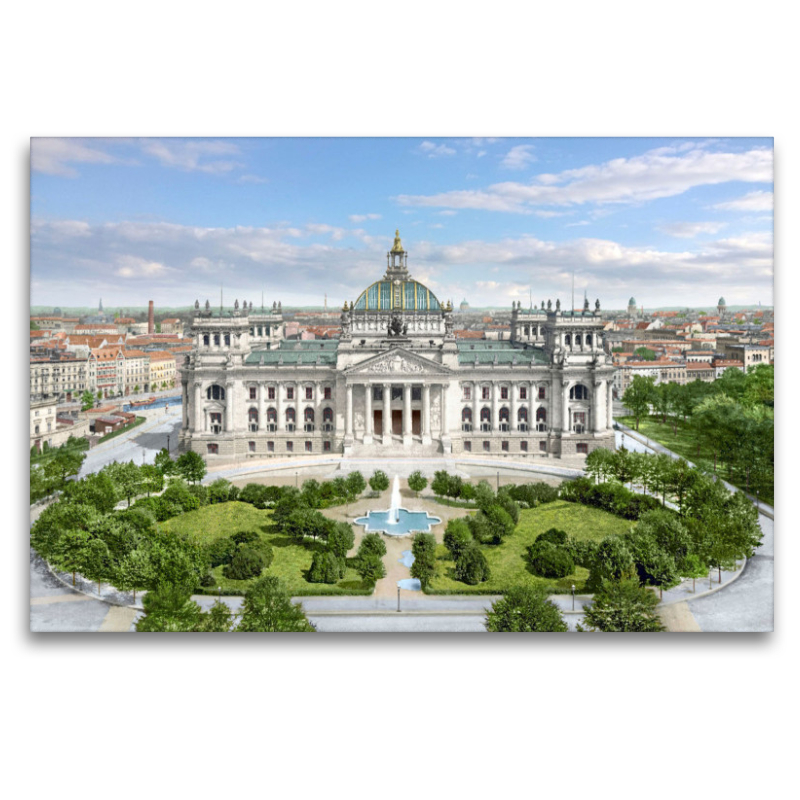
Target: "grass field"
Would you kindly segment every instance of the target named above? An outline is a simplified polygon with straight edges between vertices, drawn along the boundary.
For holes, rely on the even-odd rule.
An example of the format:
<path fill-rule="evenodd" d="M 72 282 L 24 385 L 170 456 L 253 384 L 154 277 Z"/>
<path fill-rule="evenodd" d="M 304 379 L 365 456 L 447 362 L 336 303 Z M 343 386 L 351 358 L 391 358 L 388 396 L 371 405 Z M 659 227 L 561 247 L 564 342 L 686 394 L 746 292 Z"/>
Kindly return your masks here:
<path fill-rule="evenodd" d="M 540 533 L 554 527 L 564 530 L 573 538 L 587 540 L 599 540 L 608 535 L 620 535 L 626 533 L 634 523 L 594 508 L 559 500 L 536 508 L 521 510 L 519 523 L 514 532 L 502 545 L 482 547 L 491 571 L 491 580 L 474 586 L 469 586 L 453 579 L 454 563 L 444 545 L 438 548 L 438 570 L 428 589 L 428 594 L 491 594 L 502 593 L 515 584 L 526 583 L 547 585 L 554 593 L 569 593 L 574 583 L 578 594 L 582 591 L 589 571 L 582 567 L 577 567 L 575 573 L 560 579 L 549 579 L 536 576 L 530 569 L 526 551 Z"/>
<path fill-rule="evenodd" d="M 278 532 L 271 522 L 271 510 L 258 510 L 250 504 L 238 502 L 230 502 L 206 506 L 195 511 L 183 514 L 161 523 L 161 529 L 190 536 L 204 544 L 240 532 L 257 531 L 271 544 L 274 554 L 273 562 L 263 574 L 276 575 L 284 581 L 293 596 L 306 595 L 328 595 L 369 594 L 373 587 L 365 587 L 359 575 L 349 566 L 343 579 L 336 584 L 311 583 L 305 580 L 304 573 L 309 569 L 315 549 L 322 548 L 323 544 L 310 542 L 305 545 L 300 545 Z M 221 566 L 212 570 L 217 586 L 221 587 L 223 594 L 242 594 L 251 582 L 224 578 Z"/>
<path fill-rule="evenodd" d="M 651 416 L 640 420 L 638 433 L 657 442 L 696 465 L 713 470 L 714 466 L 713 454 L 707 451 L 701 446 L 698 453 L 698 441 L 696 435 L 689 425 L 678 419 L 674 434 L 673 431 L 673 422 L 669 417 L 666 424 L 661 424 L 661 417 Z M 774 505 L 774 483 L 767 487 L 762 487 L 759 498 L 769 505 Z M 727 469 L 718 463 L 717 472 L 720 477 L 743 490 L 746 488 L 743 482 L 730 478 L 727 473 Z M 634 417 L 618 417 L 619 421 L 633 430 L 636 430 Z"/>

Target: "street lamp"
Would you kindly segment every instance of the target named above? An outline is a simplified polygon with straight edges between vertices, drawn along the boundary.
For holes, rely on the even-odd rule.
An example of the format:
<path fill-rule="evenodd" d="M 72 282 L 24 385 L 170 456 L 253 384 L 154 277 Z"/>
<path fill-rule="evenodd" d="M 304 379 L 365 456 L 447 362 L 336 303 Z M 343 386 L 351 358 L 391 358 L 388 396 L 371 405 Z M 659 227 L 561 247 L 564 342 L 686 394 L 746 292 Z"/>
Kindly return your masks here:
<path fill-rule="evenodd" d="M 575 592 L 576 588 L 574 584 L 573 583 L 571 587 L 572 597 L 572 611 L 576 610 L 575 609 Z"/>
<path fill-rule="evenodd" d="M 296 484 L 296 488 L 298 488 L 298 475 L 299 475 L 298 471 L 295 472 Z"/>
<path fill-rule="evenodd" d="M 757 513 L 760 514 L 760 504 L 759 497 L 760 489 L 757 488 L 756 492 L 757 500 Z"/>
<path fill-rule="evenodd" d="M 167 434 L 167 446 L 168 454 L 170 451 L 170 434 Z"/>
<path fill-rule="evenodd" d="M 496 476 L 496 491 L 499 492 L 499 471 L 497 471 Z"/>
<path fill-rule="evenodd" d="M 218 586 L 218 602 L 222 603 L 221 602 L 221 586 Z"/>
<path fill-rule="evenodd" d="M 401 604 L 400 597 L 400 588 L 398 585 L 397 590 L 397 612 L 401 612 L 401 607 L 400 602 Z"/>

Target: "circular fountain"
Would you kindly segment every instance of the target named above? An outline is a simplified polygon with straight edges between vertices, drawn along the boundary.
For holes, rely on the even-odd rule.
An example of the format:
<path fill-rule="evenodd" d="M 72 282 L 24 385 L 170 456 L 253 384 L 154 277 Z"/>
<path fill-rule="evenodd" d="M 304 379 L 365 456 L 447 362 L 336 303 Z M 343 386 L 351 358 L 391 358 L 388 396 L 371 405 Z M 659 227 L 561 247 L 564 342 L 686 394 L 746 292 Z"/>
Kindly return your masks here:
<path fill-rule="evenodd" d="M 385 511 L 371 511 L 365 516 L 354 519 L 354 524 L 362 525 L 367 533 L 380 532 L 390 536 L 403 536 L 418 532 L 429 533 L 432 526 L 441 522 L 440 518 L 432 516 L 424 511 L 410 511 L 401 507 L 401 501 L 399 477 L 395 475 L 389 509 Z"/>

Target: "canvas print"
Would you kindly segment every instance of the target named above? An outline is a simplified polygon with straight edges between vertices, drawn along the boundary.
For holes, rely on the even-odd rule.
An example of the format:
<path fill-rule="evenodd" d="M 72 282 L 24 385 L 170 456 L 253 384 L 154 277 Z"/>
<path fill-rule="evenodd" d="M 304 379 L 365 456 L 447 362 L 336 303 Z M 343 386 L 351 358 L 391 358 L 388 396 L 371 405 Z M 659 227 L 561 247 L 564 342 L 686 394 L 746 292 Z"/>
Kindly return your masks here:
<path fill-rule="evenodd" d="M 31 139 L 30 447 L 30 627 L 33 632 L 490 632 L 753 632 L 773 628 L 774 423 L 773 142 L 771 138 L 42 138 Z"/>

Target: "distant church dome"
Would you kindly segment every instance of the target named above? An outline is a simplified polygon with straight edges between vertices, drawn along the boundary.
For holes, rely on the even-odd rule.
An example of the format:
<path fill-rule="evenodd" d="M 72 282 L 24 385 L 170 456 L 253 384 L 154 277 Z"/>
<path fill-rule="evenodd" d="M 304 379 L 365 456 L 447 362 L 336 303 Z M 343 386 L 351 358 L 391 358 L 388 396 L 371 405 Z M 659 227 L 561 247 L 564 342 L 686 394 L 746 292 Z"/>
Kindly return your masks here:
<path fill-rule="evenodd" d="M 462 312 L 468 310 L 470 306 L 466 299 L 463 299 L 461 303 L 460 304 L 460 309 Z"/>
<path fill-rule="evenodd" d="M 637 304 L 636 301 L 634 297 L 630 297 L 628 305 L 630 306 L 634 306 L 634 308 Z"/>
<path fill-rule="evenodd" d="M 726 303 L 724 297 L 720 297 L 717 305 L 720 306 L 726 306 Z"/>

